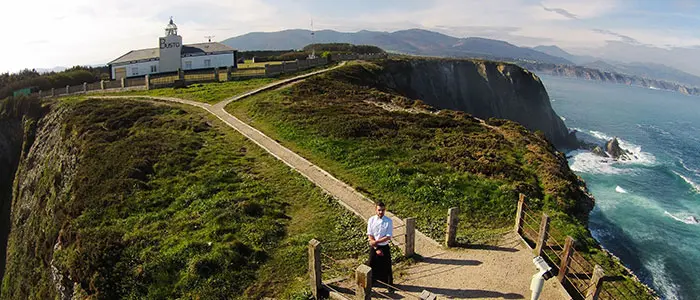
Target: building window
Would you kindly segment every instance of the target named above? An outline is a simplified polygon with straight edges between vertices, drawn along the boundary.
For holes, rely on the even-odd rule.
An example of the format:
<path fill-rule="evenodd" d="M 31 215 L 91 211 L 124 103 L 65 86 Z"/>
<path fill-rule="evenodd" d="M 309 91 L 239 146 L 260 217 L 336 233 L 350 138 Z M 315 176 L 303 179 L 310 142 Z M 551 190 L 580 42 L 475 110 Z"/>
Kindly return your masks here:
<path fill-rule="evenodd" d="M 191 69 L 192 67 L 192 62 L 190 61 L 186 61 L 185 64 L 185 69 Z"/>
<path fill-rule="evenodd" d="M 209 59 L 205 59 L 204 62 L 204 66 L 206 67 L 210 67 L 211 65 L 211 60 Z"/>
<path fill-rule="evenodd" d="M 152 73 L 156 73 L 157 71 L 157 67 L 156 65 L 152 65 L 151 67 L 150 65 L 150 72 Z"/>
<path fill-rule="evenodd" d="M 132 67 L 131 72 L 132 70 L 132 76 L 136 76 L 139 75 L 138 67 Z"/>

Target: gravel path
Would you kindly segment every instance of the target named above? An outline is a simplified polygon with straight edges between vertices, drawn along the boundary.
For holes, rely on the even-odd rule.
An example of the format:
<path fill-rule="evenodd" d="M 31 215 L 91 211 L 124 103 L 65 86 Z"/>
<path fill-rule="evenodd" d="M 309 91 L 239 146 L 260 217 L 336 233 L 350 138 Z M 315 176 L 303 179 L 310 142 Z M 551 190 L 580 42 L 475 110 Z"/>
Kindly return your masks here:
<path fill-rule="evenodd" d="M 403 276 L 394 280 L 396 285 L 401 291 L 396 297 L 416 298 L 425 289 L 445 298 L 510 299 L 530 299 L 530 279 L 536 270 L 532 263 L 532 251 L 523 245 L 517 234 L 507 234 L 496 246 L 484 246 L 476 248 L 458 248 L 446 249 L 432 239 L 417 231 L 415 244 L 416 252 L 422 256 L 424 260 L 402 270 Z M 176 102 L 199 107 L 209 112 L 283 162 L 304 176 L 338 200 L 340 204 L 365 220 L 374 214 L 374 205 L 372 201 L 332 175 L 225 111 L 224 107 L 230 102 L 334 69 L 331 68 L 280 81 L 250 92 L 227 99 L 214 105 L 170 97 L 130 96 L 96 96 L 90 98 L 114 99 L 125 98 L 129 99 L 140 98 Z M 565 299 L 559 285 L 550 279 L 546 284 L 540 299 Z M 404 225 L 403 221 L 390 213 L 386 214 L 393 219 L 395 226 Z M 403 233 L 401 227 L 393 233 L 397 236 Z"/>

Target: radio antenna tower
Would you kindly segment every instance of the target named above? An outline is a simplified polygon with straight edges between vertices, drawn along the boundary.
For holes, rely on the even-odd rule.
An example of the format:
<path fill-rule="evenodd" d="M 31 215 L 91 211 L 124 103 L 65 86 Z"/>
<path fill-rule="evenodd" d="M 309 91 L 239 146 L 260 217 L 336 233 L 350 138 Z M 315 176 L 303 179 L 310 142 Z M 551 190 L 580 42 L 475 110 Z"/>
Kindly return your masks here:
<path fill-rule="evenodd" d="M 204 36 L 204 38 L 208 39 L 208 42 L 211 42 L 211 39 L 215 37 L 214 35 L 210 35 L 208 36 Z"/>
<path fill-rule="evenodd" d="M 315 35 L 313 24 L 313 18 L 311 18 L 311 43 L 312 53 L 310 54 L 309 59 L 314 59 L 316 58 L 315 51 L 314 37 Z"/>

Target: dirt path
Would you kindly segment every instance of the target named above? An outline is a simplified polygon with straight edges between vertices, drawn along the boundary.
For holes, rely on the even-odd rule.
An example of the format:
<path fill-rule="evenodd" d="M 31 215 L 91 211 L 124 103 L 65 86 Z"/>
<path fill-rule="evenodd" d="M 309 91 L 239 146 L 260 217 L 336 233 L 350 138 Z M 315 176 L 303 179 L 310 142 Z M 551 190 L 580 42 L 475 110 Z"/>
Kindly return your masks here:
<path fill-rule="evenodd" d="M 529 287 L 531 277 L 536 270 L 531 261 L 533 257 L 531 250 L 525 247 L 516 234 L 507 234 L 498 245 L 475 248 L 461 248 L 446 249 L 432 239 L 417 231 L 416 236 L 416 252 L 424 257 L 423 261 L 403 269 L 404 276 L 395 279 L 396 286 L 401 290 L 397 296 L 416 298 L 424 289 L 446 298 L 509 299 L 530 299 Z M 280 81 L 256 90 L 223 101 L 213 105 L 171 97 L 125 96 L 97 96 L 92 98 L 114 99 L 119 98 L 142 98 L 176 102 L 199 107 L 208 111 L 223 121 L 228 125 L 301 174 L 338 200 L 340 204 L 365 220 L 374 214 L 374 205 L 372 201 L 332 175 L 267 136 L 258 130 L 248 125 L 226 112 L 223 108 L 230 102 L 267 90 L 271 89 L 327 71 L 327 69 Z M 563 295 L 554 280 L 548 280 L 540 299 L 564 299 Z M 392 214 L 386 214 L 393 219 L 395 226 L 404 225 L 403 221 Z M 400 227 L 394 234 L 398 236 L 403 233 Z"/>

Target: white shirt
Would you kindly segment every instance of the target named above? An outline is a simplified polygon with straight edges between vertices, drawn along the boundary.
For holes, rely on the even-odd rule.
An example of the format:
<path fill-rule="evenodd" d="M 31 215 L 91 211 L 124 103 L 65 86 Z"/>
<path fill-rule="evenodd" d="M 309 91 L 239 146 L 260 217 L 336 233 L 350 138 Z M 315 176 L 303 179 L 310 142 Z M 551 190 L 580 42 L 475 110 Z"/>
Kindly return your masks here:
<path fill-rule="evenodd" d="M 373 236 L 375 240 L 387 236 L 393 236 L 393 222 L 389 217 L 385 216 L 380 219 L 377 215 L 373 215 L 375 216 L 370 217 L 368 221 L 367 228 L 367 235 Z M 376 244 L 381 246 L 389 244 L 389 241 L 384 241 L 386 242 Z"/>

